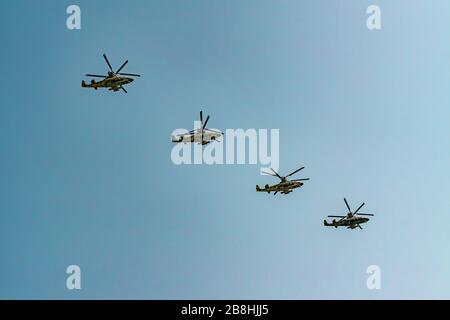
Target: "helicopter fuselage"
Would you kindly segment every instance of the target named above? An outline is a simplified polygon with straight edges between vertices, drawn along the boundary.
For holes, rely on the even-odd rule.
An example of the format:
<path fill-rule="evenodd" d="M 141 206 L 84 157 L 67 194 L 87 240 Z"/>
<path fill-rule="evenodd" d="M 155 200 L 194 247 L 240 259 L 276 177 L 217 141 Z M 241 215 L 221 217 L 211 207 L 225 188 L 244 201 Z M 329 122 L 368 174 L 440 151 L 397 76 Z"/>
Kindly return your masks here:
<path fill-rule="evenodd" d="M 359 225 L 366 223 L 370 220 L 369 218 L 357 216 L 354 216 L 350 217 L 346 217 L 339 220 L 333 220 L 333 221 L 329 223 L 325 220 L 324 221 L 324 226 L 329 226 L 337 228 L 340 227 L 346 227 L 352 229 L 359 227 Z"/>
<path fill-rule="evenodd" d="M 133 82 L 134 79 L 128 77 L 124 77 L 112 76 L 113 77 L 108 77 L 103 80 L 97 82 L 93 79 L 90 84 L 86 84 L 83 80 L 82 83 L 82 87 L 89 88 L 93 88 L 96 90 L 99 88 L 110 88 L 110 90 L 117 91 L 123 86 Z"/>
<path fill-rule="evenodd" d="M 271 186 L 267 185 L 263 188 L 260 188 L 257 184 L 256 188 L 256 192 L 266 192 L 268 193 L 273 192 L 279 192 L 283 194 L 287 194 L 291 192 L 296 188 L 300 188 L 303 184 L 302 182 L 294 181 L 285 181 Z"/>
<path fill-rule="evenodd" d="M 214 130 L 204 129 L 203 132 L 203 136 L 202 134 L 202 130 L 198 129 L 193 132 L 188 133 L 174 136 L 172 136 L 172 142 L 177 143 L 196 143 L 205 145 L 213 141 L 215 141 L 223 135 L 219 132 Z"/>

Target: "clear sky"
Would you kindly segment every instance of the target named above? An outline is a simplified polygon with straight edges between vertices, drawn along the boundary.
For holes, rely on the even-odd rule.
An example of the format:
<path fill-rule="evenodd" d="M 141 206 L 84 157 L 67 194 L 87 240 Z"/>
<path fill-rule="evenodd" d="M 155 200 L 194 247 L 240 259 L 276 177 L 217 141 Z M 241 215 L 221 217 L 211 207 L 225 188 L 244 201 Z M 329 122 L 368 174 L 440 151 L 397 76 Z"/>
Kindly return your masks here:
<path fill-rule="evenodd" d="M 382 31 L 369 31 L 366 27 L 366 9 L 373 1 L 177 0 L 159 1 L 16 1 L 0 2 L 0 59 L 2 68 L 0 106 L 0 298 L 123 299 L 345 299 L 450 298 L 450 172 L 449 168 L 450 100 L 450 1 L 377 1 L 382 13 Z M 298 177 L 311 177 L 304 187 L 284 197 L 255 193 L 255 185 L 276 182 L 274 178 L 259 175 L 259 165 L 175 166 L 171 161 L 170 133 L 177 128 L 191 129 L 200 109 L 211 116 L 209 126 L 223 130 L 230 128 L 280 129 L 280 173 L 306 167 Z M 127 58 L 130 62 L 124 71 L 143 75 L 128 87 L 128 94 L 80 88 L 85 73 L 105 73 L 104 52 L 116 68 Z M 344 196 L 354 207 L 366 201 L 366 211 L 377 215 L 361 230 L 325 228 L 322 224 L 325 215 L 345 213 Z M 82 291 L 66 290 L 66 268 L 73 263 L 82 269 Z M 66 7 L 77 3 L 82 9 L 82 30 L 66 29 Z M 382 268 L 382 290 L 368 290 L 366 268 L 374 264 Z"/>

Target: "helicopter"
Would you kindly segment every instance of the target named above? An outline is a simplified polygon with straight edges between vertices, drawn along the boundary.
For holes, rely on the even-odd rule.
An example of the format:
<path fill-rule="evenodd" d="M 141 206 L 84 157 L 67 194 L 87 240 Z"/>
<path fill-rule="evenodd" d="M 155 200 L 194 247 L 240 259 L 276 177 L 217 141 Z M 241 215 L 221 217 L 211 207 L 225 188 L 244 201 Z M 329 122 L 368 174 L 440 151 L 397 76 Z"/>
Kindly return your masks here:
<path fill-rule="evenodd" d="M 220 131 L 215 130 L 206 128 L 206 124 L 208 123 L 210 116 L 208 115 L 205 122 L 203 122 L 203 113 L 204 112 L 200 111 L 200 128 L 192 130 L 185 134 L 183 134 L 172 136 L 172 142 L 177 143 L 197 143 L 203 145 L 205 145 L 214 141 L 220 141 L 216 140 L 224 134 L 224 133 Z"/>
<path fill-rule="evenodd" d="M 358 227 L 362 230 L 361 224 L 368 222 L 370 219 L 362 216 L 375 216 L 372 214 L 358 213 L 361 208 L 366 204 L 362 203 L 355 212 L 352 212 L 348 203 L 344 197 L 344 200 L 348 210 L 347 216 L 327 216 L 330 218 L 340 218 L 340 220 L 334 220 L 330 223 L 324 220 L 324 226 L 329 226 L 337 228 L 343 226 L 341 227 L 346 227 L 350 229 L 354 229 Z"/>
<path fill-rule="evenodd" d="M 111 91 L 117 92 L 117 91 L 121 90 L 127 93 L 127 90 L 123 86 L 130 83 L 134 81 L 134 79 L 129 77 L 123 77 L 121 76 L 141 77 L 137 74 L 133 74 L 121 73 L 120 72 L 128 62 L 127 59 L 123 64 L 117 71 L 113 71 L 112 67 L 105 54 L 102 54 L 109 68 L 109 70 L 106 76 L 90 74 L 87 74 L 88 77 L 92 77 L 105 78 L 102 80 L 97 82 L 93 79 L 89 85 L 83 80 L 81 84 L 82 88 L 93 88 L 96 90 L 99 88 L 107 88 Z"/>
<path fill-rule="evenodd" d="M 267 183 L 264 188 L 260 188 L 257 184 L 256 187 L 256 192 L 265 192 L 269 193 L 274 192 L 275 196 L 279 191 L 282 194 L 287 194 L 291 193 L 295 189 L 301 187 L 304 183 L 300 182 L 303 181 L 309 180 L 309 178 L 289 180 L 287 178 L 305 168 L 306 167 L 301 167 L 301 168 L 283 177 L 279 175 L 276 171 L 270 168 L 273 173 L 263 172 L 265 174 L 277 177 L 282 181 L 277 184 L 270 186 Z"/>

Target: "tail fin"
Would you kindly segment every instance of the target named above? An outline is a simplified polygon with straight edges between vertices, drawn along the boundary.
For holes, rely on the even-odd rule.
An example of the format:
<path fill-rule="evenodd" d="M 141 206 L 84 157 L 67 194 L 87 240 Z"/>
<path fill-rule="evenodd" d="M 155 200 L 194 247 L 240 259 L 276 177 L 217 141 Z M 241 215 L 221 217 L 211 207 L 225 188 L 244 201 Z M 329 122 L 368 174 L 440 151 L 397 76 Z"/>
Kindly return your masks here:
<path fill-rule="evenodd" d="M 172 136 L 171 138 L 172 142 L 177 143 L 179 143 L 183 141 L 183 137 Z"/>
<path fill-rule="evenodd" d="M 256 191 L 261 191 L 260 187 L 257 185 L 256 186 Z"/>
<path fill-rule="evenodd" d="M 324 222 L 324 226 L 330 226 L 330 225 L 325 219 Z"/>
<path fill-rule="evenodd" d="M 83 87 L 86 87 L 86 84 L 84 80 L 81 82 L 81 86 Z"/>

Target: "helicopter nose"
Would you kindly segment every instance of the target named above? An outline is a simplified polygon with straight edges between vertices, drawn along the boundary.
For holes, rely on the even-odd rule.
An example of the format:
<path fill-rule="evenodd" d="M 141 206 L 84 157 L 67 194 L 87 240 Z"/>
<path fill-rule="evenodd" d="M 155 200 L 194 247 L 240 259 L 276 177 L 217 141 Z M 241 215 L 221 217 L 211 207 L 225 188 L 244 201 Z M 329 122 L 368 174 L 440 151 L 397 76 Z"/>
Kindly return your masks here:
<path fill-rule="evenodd" d="M 135 80 L 131 78 L 130 77 L 129 81 L 132 82 Z"/>

